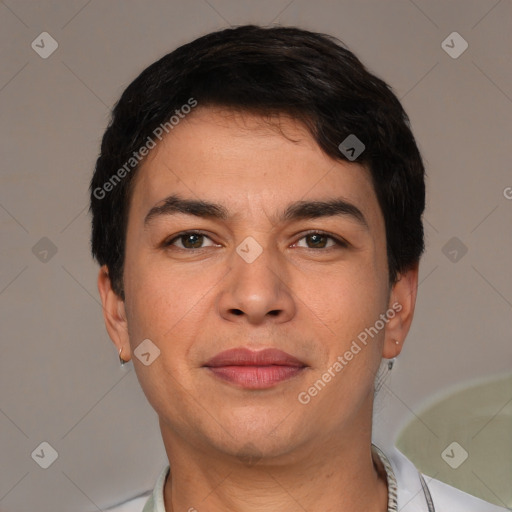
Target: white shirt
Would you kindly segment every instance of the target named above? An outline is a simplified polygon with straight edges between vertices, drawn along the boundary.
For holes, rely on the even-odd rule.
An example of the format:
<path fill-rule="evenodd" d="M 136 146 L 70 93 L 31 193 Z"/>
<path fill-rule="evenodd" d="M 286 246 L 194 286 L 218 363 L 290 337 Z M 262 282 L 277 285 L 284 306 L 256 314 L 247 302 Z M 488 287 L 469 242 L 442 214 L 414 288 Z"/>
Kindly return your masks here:
<path fill-rule="evenodd" d="M 421 481 L 420 474 L 412 462 L 397 449 L 393 448 L 385 453 L 378 449 L 376 450 L 388 472 L 389 511 L 408 512 L 429 512 L 429 505 L 427 501 L 427 494 L 432 498 L 432 512 L 506 512 L 510 509 L 495 506 L 451 486 L 422 474 L 425 483 L 428 489 L 424 492 Z M 150 496 L 141 497 L 126 503 L 119 507 L 107 509 L 111 512 L 165 512 L 163 491 L 165 482 L 170 469 L 168 464 L 161 472 Z M 396 499 L 396 505 L 392 502 Z M 145 506 L 141 508 L 145 500 Z M 396 497 L 394 494 L 396 488 Z"/>

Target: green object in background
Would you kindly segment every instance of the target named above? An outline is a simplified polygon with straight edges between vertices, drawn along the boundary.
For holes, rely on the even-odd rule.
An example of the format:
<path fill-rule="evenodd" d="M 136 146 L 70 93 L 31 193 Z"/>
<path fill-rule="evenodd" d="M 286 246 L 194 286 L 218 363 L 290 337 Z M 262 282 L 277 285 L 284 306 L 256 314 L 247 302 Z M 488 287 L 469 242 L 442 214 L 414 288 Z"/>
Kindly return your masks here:
<path fill-rule="evenodd" d="M 397 438 L 396 446 L 406 456 L 425 474 L 487 501 L 502 507 L 512 507 L 512 376 L 507 376 L 491 381 L 471 385 L 448 395 L 428 407 L 404 428 Z"/>

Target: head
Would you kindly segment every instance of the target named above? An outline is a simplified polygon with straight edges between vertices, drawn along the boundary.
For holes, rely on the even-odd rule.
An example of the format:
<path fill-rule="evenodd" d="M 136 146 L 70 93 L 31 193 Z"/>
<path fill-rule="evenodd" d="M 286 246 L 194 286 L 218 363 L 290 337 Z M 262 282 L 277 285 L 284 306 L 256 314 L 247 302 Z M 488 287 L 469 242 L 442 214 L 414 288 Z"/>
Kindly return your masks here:
<path fill-rule="evenodd" d="M 173 51 L 145 69 L 127 88 L 116 105 L 104 136 L 91 185 L 92 253 L 101 266 L 98 282 L 108 331 L 126 359 L 147 338 L 158 355 L 148 366 L 132 358 L 144 393 L 170 431 L 235 454 L 251 440 L 259 440 L 258 452 L 277 453 L 319 435 L 317 417 L 339 409 L 322 426 L 325 436 L 358 420 L 361 409 L 368 416 L 375 373 L 382 359 L 396 356 L 408 331 L 414 310 L 419 259 L 424 249 L 422 215 L 425 203 L 424 167 L 405 112 L 388 85 L 370 72 L 343 44 L 334 38 L 294 28 L 245 26 L 209 34 Z M 293 355 L 305 365 L 300 374 L 263 391 L 243 389 L 215 378 L 204 364 L 218 352 L 241 346 L 252 349 L 277 348 Z M 362 143 L 354 158 L 343 143 L 349 137 Z"/>

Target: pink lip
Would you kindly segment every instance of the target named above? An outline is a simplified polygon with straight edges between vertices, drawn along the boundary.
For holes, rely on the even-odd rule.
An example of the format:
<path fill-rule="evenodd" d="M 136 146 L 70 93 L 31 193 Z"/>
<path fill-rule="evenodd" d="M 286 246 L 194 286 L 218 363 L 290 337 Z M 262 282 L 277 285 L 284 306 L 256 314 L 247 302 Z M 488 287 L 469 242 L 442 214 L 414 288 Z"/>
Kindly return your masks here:
<path fill-rule="evenodd" d="M 307 365 L 291 355 L 277 349 L 265 349 L 257 352 L 244 348 L 238 348 L 221 352 L 204 364 L 213 374 L 222 379 L 231 382 L 248 389 L 261 389 L 271 387 L 300 373 Z"/>

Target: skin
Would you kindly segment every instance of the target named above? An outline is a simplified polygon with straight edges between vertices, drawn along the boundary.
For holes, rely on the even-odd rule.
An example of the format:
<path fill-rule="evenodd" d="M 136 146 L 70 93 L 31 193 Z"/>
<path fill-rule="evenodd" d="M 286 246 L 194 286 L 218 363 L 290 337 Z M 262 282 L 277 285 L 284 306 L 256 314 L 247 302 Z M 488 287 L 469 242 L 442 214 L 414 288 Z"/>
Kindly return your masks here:
<path fill-rule="evenodd" d="M 125 302 L 113 292 L 106 267 L 100 269 L 98 283 L 108 333 L 125 360 L 131 359 L 145 395 L 158 414 L 162 436 L 172 472 L 164 487 L 166 511 L 238 511 L 379 512 L 387 510 L 387 483 L 382 468 L 371 459 L 371 438 L 374 379 L 381 360 L 399 355 L 413 317 L 418 277 L 418 265 L 403 274 L 393 286 L 389 286 L 384 221 L 367 169 L 354 162 L 336 161 L 324 154 L 301 123 L 282 115 L 269 118 L 222 109 L 198 107 L 152 150 L 138 172 L 129 211 L 124 272 Z M 223 350 L 242 346 L 254 349 L 279 348 L 305 362 L 308 367 L 295 377 L 264 390 L 248 390 L 219 379 L 202 365 Z M 312 386 L 364 330 L 372 325 L 397 301 L 403 308 L 308 404 L 299 403 L 298 394 Z M 362 211 L 368 227 L 345 215 L 290 221 L 279 220 L 280 213 L 294 201 L 323 201 L 343 197 Z M 156 216 L 145 226 L 145 214 L 171 194 L 223 204 L 230 216 L 223 220 L 180 214 Z M 264 251 L 254 262 L 248 264 L 235 250 L 248 235 L 254 238 Z M 161 353 L 148 367 L 131 354 L 148 337 Z M 176 235 L 191 229 L 204 231 L 207 237 L 192 240 L 197 248 Z M 329 238 L 306 237 L 308 230 L 325 231 L 349 244 L 344 248 Z"/>

